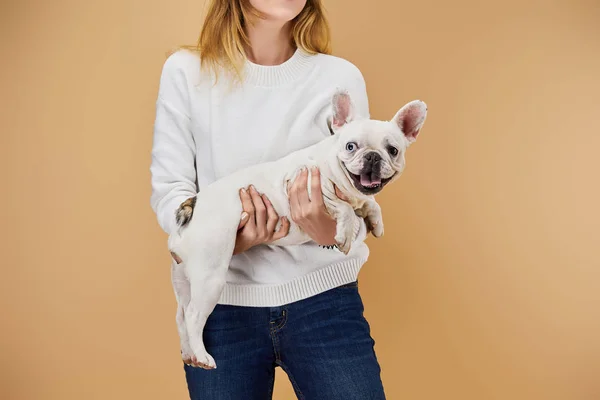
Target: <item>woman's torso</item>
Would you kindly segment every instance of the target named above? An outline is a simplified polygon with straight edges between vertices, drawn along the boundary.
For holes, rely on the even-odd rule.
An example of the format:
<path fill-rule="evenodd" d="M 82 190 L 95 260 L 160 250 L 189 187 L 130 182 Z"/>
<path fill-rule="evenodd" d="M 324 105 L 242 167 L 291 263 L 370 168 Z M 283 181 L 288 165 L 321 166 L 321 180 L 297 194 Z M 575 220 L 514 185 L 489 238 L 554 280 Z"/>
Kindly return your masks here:
<path fill-rule="evenodd" d="M 244 85 L 229 87 L 222 77 L 214 87 L 211 81 L 198 74 L 199 62 L 194 55 L 184 53 L 189 84 L 189 113 L 196 153 L 197 182 L 199 191 L 213 182 L 245 167 L 281 158 L 296 150 L 305 148 L 324 139 L 330 135 L 328 124 L 331 98 L 334 92 L 341 88 L 347 88 L 354 97 L 358 112 L 368 115 L 368 106 L 361 73 L 355 66 L 343 59 L 326 55 L 309 55 L 298 50 L 291 59 L 279 66 L 267 67 L 248 64 L 248 74 Z M 356 244 L 350 254 L 346 256 L 336 250 L 324 249 L 311 242 L 296 246 L 258 246 L 233 257 L 227 279 L 231 286 L 282 285 L 300 279 L 332 265 L 362 264 L 368 256 L 368 248 L 361 242 Z"/>

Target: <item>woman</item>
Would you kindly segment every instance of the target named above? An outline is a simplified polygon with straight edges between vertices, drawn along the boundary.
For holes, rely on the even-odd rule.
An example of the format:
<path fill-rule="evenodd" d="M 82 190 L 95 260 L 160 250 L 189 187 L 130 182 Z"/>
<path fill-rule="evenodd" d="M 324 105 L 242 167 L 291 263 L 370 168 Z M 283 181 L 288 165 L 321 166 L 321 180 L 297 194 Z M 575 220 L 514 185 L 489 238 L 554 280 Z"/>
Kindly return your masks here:
<path fill-rule="evenodd" d="M 174 228 L 176 207 L 212 182 L 245 166 L 276 159 L 317 142 L 329 135 L 330 99 L 335 90 L 342 87 L 349 91 L 358 113 L 368 117 L 369 113 L 365 82 L 359 70 L 347 61 L 330 55 L 329 31 L 320 0 L 211 0 L 198 46 L 173 53 L 165 62 L 160 80 L 151 164 L 152 184 L 151 204 L 163 231 L 169 233 Z M 217 362 L 217 370 L 207 370 L 184 364 L 189 393 L 192 399 L 262 400 L 271 398 L 276 366 L 282 367 L 288 375 L 299 399 L 385 399 L 368 323 L 363 316 L 363 306 L 357 287 L 357 274 L 370 253 L 364 242 L 367 233 L 364 221 L 357 217 L 355 227 L 356 239 L 349 254 L 345 255 L 334 247 L 335 223 L 323 206 L 318 170 L 310 183 L 306 171 L 292 185 L 290 192 L 290 217 L 315 241 L 299 246 L 278 247 L 267 245 L 275 238 L 286 234 L 290 224 L 283 218 L 283 227 L 275 233 L 274 227 L 279 217 L 267 198 L 252 188 L 239 188 L 244 210 L 226 286 L 220 301 L 206 324 L 204 335 L 207 349 Z M 311 183 L 316 191 L 309 200 L 307 184 Z"/>

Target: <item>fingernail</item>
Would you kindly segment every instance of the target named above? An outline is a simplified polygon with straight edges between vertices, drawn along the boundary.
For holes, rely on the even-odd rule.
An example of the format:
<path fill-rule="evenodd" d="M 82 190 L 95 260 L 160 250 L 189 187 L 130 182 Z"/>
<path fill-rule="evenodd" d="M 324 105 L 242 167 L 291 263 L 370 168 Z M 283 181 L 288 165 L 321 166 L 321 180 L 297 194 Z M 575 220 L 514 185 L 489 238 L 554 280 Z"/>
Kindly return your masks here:
<path fill-rule="evenodd" d="M 316 172 L 318 169 L 318 167 L 317 166 L 313 166 L 312 169 L 312 170 Z"/>
<path fill-rule="evenodd" d="M 242 188 L 240 189 L 242 193 L 246 193 L 246 189 L 244 188 Z"/>
<path fill-rule="evenodd" d="M 243 212 L 241 216 L 241 219 L 242 221 L 248 218 L 249 214 L 247 212 Z"/>

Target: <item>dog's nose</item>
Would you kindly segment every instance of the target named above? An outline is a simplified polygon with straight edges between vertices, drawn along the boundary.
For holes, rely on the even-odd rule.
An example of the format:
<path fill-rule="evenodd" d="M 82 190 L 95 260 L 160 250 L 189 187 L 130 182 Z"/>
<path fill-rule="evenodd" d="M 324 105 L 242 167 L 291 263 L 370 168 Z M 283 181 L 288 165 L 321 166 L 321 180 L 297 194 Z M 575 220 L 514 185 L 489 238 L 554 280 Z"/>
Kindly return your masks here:
<path fill-rule="evenodd" d="M 370 163 L 374 164 L 380 161 L 381 161 L 381 157 L 379 153 L 375 152 L 369 152 L 364 156 L 366 161 L 367 161 Z"/>

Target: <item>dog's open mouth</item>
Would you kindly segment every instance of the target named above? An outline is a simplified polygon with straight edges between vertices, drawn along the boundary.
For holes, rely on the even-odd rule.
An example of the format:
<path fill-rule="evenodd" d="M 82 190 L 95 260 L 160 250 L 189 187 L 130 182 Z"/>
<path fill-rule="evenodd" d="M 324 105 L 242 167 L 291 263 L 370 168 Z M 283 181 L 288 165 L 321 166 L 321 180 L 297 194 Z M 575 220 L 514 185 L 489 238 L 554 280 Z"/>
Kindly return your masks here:
<path fill-rule="evenodd" d="M 369 174 L 359 174 L 361 175 L 354 174 L 346 169 L 356 189 L 357 189 L 362 193 L 368 195 L 373 195 L 379 193 L 383 188 L 394 176 L 387 178 L 383 178 Z"/>

